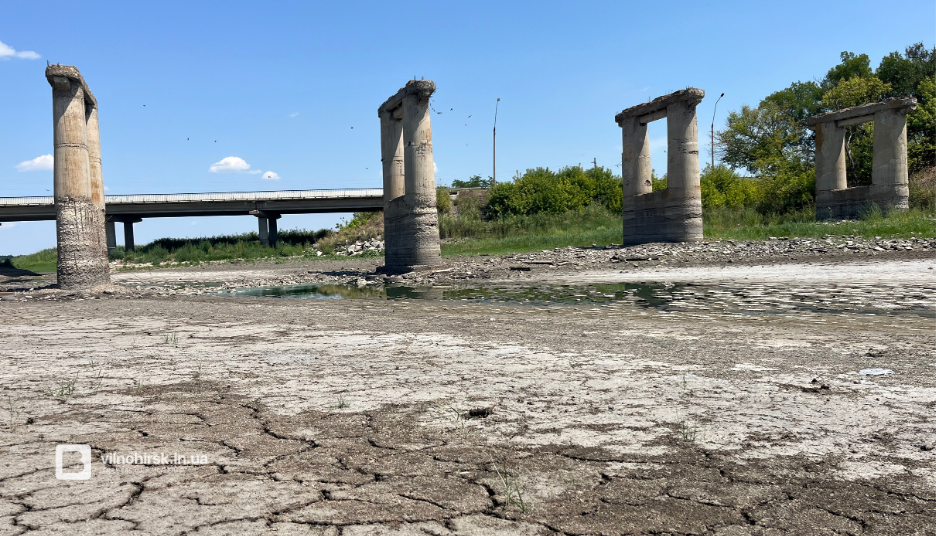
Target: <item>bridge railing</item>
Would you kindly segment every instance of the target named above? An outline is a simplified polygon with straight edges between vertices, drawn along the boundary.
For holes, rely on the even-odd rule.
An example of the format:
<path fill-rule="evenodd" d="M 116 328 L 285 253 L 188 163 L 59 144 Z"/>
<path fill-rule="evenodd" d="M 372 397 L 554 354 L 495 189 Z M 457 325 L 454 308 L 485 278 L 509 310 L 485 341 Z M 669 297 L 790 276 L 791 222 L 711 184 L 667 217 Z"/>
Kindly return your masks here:
<path fill-rule="evenodd" d="M 379 188 L 358 188 L 356 189 L 330 189 L 308 190 L 269 191 L 261 192 L 216 192 L 194 193 L 162 194 L 110 195 L 105 196 L 105 204 L 144 204 L 197 202 L 254 201 L 306 199 L 367 198 L 383 196 L 383 190 Z M 20 206 L 51 205 L 55 202 L 53 196 L 33 197 L 0 197 L 0 206 Z"/>

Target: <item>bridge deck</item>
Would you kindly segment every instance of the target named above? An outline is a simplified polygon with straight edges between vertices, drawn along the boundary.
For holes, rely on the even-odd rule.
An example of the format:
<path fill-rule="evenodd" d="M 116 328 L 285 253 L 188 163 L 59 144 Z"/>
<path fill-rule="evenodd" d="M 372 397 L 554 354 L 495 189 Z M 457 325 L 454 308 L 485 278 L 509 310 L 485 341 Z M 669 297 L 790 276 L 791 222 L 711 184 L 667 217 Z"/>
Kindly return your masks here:
<path fill-rule="evenodd" d="M 246 215 L 255 210 L 279 214 L 290 214 L 358 211 L 380 209 L 383 205 L 383 189 L 303 190 L 259 192 L 225 192 L 121 195 L 105 196 L 106 213 L 113 218 L 133 218 Z M 55 220 L 55 211 L 53 196 L 38 197 L 20 197 L 0 198 L 0 222 Z"/>

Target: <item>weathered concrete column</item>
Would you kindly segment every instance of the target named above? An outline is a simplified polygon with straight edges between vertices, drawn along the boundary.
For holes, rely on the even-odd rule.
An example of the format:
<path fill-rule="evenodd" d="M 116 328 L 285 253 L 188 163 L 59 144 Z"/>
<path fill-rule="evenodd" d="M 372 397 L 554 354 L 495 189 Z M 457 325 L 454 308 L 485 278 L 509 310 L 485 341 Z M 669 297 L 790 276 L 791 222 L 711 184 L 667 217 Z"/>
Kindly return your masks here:
<path fill-rule="evenodd" d="M 843 189 L 847 188 L 846 172 L 845 129 L 837 127 L 834 122 L 816 124 L 815 131 L 816 153 L 815 157 L 816 173 L 816 192 L 820 192 Z"/>
<path fill-rule="evenodd" d="M 909 193 L 908 180 L 907 131 L 906 108 L 891 108 L 875 112 L 874 121 L 872 175 L 872 197 L 884 200 L 891 208 L 908 209 Z"/>
<path fill-rule="evenodd" d="M 396 108 L 389 110 L 381 108 L 379 112 L 381 131 L 381 157 L 383 172 L 384 202 L 383 213 L 386 266 L 398 265 L 404 260 L 398 256 L 402 254 L 403 237 L 409 227 L 409 213 L 406 208 L 404 196 L 405 191 L 404 152 L 402 125 L 402 102 Z"/>
<path fill-rule="evenodd" d="M 86 103 L 96 107 L 96 101 L 77 69 L 72 66 L 54 65 L 47 67 L 45 75 L 53 90 L 54 153 L 54 196 L 56 208 L 58 255 L 57 275 L 59 287 L 65 289 L 89 288 L 110 282 L 104 212 L 102 195 L 99 207 L 95 204 L 92 193 Z"/>
<path fill-rule="evenodd" d="M 404 198 L 412 219 L 410 233 L 403 239 L 412 244 L 403 248 L 413 251 L 408 263 L 410 267 L 419 267 L 441 264 L 440 243 L 436 197 L 429 100 L 437 87 L 432 81 L 424 80 L 407 82 L 404 88 L 403 107 L 403 126 L 405 191 Z"/>
<path fill-rule="evenodd" d="M 124 220 L 123 224 L 124 236 L 125 247 L 125 251 L 135 251 L 134 232 L 133 227 L 134 221 L 132 220 Z"/>
<path fill-rule="evenodd" d="M 381 120 L 381 151 L 384 181 L 385 260 L 384 270 L 390 272 L 408 271 L 441 263 L 431 131 L 429 100 L 435 89 L 435 83 L 425 80 L 412 80 L 378 108 L 378 115 Z"/>
<path fill-rule="evenodd" d="M 702 239 L 702 212 L 696 108 L 704 97 L 704 91 L 696 88 L 688 88 L 627 109 L 616 115 L 615 120 L 622 129 L 623 141 L 622 161 L 623 215 L 623 244 L 697 241 Z M 652 192 L 652 173 L 646 124 L 663 118 L 667 120 L 668 143 L 667 164 L 668 187 L 664 190 Z"/>
<path fill-rule="evenodd" d="M 637 117 L 630 117 L 623 120 L 620 124 L 622 131 L 623 144 L 622 159 L 622 169 L 623 191 L 625 197 L 631 197 L 652 192 L 652 171 L 650 157 L 650 150 L 647 123 L 641 124 Z"/>
<path fill-rule="evenodd" d="M 265 246 L 269 246 L 269 232 L 268 219 L 264 217 L 257 216 L 258 224 L 258 230 L 259 238 L 261 245 Z"/>

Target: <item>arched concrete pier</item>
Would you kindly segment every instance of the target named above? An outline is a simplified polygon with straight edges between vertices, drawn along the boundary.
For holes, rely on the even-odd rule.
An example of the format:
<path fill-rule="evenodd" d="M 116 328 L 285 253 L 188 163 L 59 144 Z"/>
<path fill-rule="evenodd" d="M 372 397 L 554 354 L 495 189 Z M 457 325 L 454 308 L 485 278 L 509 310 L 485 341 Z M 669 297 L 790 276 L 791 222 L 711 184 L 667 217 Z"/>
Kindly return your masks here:
<path fill-rule="evenodd" d="M 614 117 L 622 131 L 623 233 L 624 244 L 629 245 L 656 242 L 682 242 L 702 240 L 702 212 L 696 107 L 704 97 L 704 91 L 696 88 L 688 88 L 624 110 Z M 664 118 L 667 120 L 667 164 L 668 188 L 656 192 L 652 192 L 652 172 L 647 123 Z"/>
<path fill-rule="evenodd" d="M 814 116 L 807 119 L 807 124 L 816 134 L 815 164 L 816 168 L 816 215 L 819 219 L 842 218 L 854 218 L 870 206 L 877 206 L 883 210 L 898 209 L 907 209 L 909 201 L 906 115 L 917 107 L 916 98 L 894 98 L 878 103 L 872 103 Z M 866 123 L 874 122 L 872 169 L 872 185 L 847 187 L 845 143 L 846 127 Z"/>

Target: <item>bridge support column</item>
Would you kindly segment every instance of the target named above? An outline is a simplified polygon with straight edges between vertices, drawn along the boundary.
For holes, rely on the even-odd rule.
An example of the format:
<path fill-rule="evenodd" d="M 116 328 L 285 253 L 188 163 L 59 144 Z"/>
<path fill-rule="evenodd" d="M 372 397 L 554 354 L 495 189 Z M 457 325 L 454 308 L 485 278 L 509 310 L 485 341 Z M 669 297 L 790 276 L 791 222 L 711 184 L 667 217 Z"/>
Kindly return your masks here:
<path fill-rule="evenodd" d="M 58 251 L 57 278 L 59 287 L 63 289 L 77 289 L 90 288 L 110 282 L 105 217 L 103 206 L 103 183 L 100 179 L 100 147 L 97 132 L 97 102 L 77 69 L 73 66 L 49 65 L 46 70 L 45 75 L 52 88 L 53 98 L 54 165 L 54 198 L 56 213 L 57 247 Z M 92 185 L 92 157 L 96 163 L 95 182 L 99 187 L 98 197 Z M 89 127 L 94 131 L 89 139 Z"/>
<path fill-rule="evenodd" d="M 106 243 L 107 251 L 109 252 L 115 248 L 116 248 L 116 236 L 115 221 L 109 220 L 105 222 L 106 234 Z"/>
<path fill-rule="evenodd" d="M 123 223 L 125 251 L 135 251 L 135 246 L 133 224 L 137 223 L 142 221 L 142 219 L 124 219 Z"/>
<path fill-rule="evenodd" d="M 377 109 L 381 121 L 382 155 L 384 177 L 385 263 L 384 270 L 390 272 L 410 271 L 441 263 L 432 142 L 429 100 L 437 86 L 430 80 L 413 80 Z M 402 163 L 399 157 L 402 150 Z"/>
<path fill-rule="evenodd" d="M 271 246 L 275 246 L 277 242 L 278 238 L 277 220 L 281 216 L 277 215 L 273 217 L 268 218 L 268 241 Z"/>
<path fill-rule="evenodd" d="M 262 246 L 269 246 L 269 234 L 268 219 L 265 217 L 257 217 L 258 223 L 258 229 L 259 239 Z"/>

